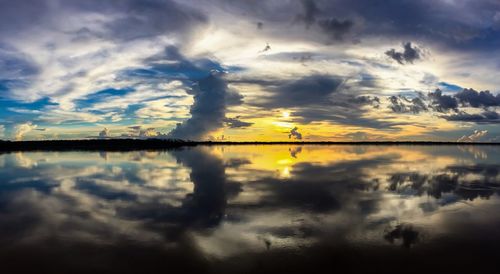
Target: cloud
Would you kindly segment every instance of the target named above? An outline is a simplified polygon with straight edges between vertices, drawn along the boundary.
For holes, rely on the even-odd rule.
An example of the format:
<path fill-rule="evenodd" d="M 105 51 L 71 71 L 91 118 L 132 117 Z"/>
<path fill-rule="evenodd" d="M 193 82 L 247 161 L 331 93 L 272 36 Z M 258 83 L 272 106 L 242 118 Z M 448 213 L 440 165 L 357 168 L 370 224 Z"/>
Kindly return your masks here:
<path fill-rule="evenodd" d="M 399 52 L 394 49 L 391 49 L 385 52 L 385 54 L 402 65 L 407 64 L 413 64 L 414 61 L 421 59 L 421 55 L 420 51 L 422 51 L 417 47 L 412 47 L 411 41 L 403 44 L 404 51 L 403 52 Z"/>
<path fill-rule="evenodd" d="M 168 34 L 174 34 L 180 36 L 186 35 L 197 26 L 202 24 L 206 24 L 208 20 L 204 14 L 196 10 L 169 0 L 157 1 L 147 1 L 128 0 L 124 1 L 119 1 L 112 5 L 95 2 L 92 9 L 96 9 L 104 7 L 112 9 L 112 12 L 120 14 L 116 19 L 106 24 L 108 34 L 115 38 L 126 41 L 139 38 L 152 37 Z"/>
<path fill-rule="evenodd" d="M 438 89 L 433 92 L 429 93 L 428 96 L 432 101 L 432 106 L 436 111 L 441 112 L 447 112 L 450 110 L 457 110 L 458 104 L 457 100 L 452 96 L 448 95 L 443 95 L 441 90 L 439 89 Z"/>
<path fill-rule="evenodd" d="M 474 130 L 474 132 L 470 135 L 465 135 L 458 139 L 457 142 L 475 142 L 486 136 L 488 133 L 488 131 L 486 130 Z"/>
<path fill-rule="evenodd" d="M 225 112 L 227 104 L 228 90 L 227 84 L 223 78 L 222 73 L 214 71 L 207 77 L 198 81 L 197 84 L 190 92 L 194 97 L 194 102 L 190 109 L 191 117 L 182 123 L 178 124 L 167 136 L 175 139 L 198 140 L 202 138 L 208 133 L 222 127 L 225 117 Z"/>
<path fill-rule="evenodd" d="M 39 74 L 41 70 L 40 68 L 30 56 L 19 51 L 13 47 L 6 44 L 0 43 L 0 84 L 3 85 L 3 88 L 12 88 L 18 85 L 27 85 L 28 81 L 33 77 Z"/>
<path fill-rule="evenodd" d="M 313 24 L 316 22 L 316 17 L 320 12 L 314 0 L 302 0 L 301 2 L 303 9 L 303 14 L 300 14 L 297 16 L 297 20 L 302 21 L 306 26 L 308 28 Z"/>
<path fill-rule="evenodd" d="M 132 126 L 128 127 L 129 131 L 128 133 L 125 133 L 121 135 L 121 137 L 125 137 L 144 138 L 152 138 L 161 136 L 160 132 L 158 132 L 155 128 L 151 127 L 145 129 L 141 128 L 143 127 L 139 125 L 137 126 Z"/>
<path fill-rule="evenodd" d="M 14 129 L 14 139 L 17 141 L 22 141 L 25 135 L 26 134 L 37 128 L 37 125 L 33 124 L 30 122 L 22 124 L 20 124 L 15 126 Z"/>
<path fill-rule="evenodd" d="M 155 128 L 148 128 L 144 130 L 141 130 L 139 133 L 139 137 L 146 138 L 156 137 L 160 134 L 159 133 Z"/>
<path fill-rule="evenodd" d="M 457 93 L 450 95 L 446 95 L 439 89 L 425 95 L 419 92 L 417 93 L 417 97 L 410 99 L 403 95 L 389 97 L 389 108 L 395 113 L 410 113 L 417 114 L 421 112 L 434 111 L 442 113 L 454 112 L 454 114 L 448 115 L 440 115 L 439 117 L 443 118 L 449 121 L 460 122 L 473 122 L 479 124 L 493 124 L 500 123 L 500 116 L 495 110 L 487 109 L 490 108 L 500 106 L 500 95 L 494 95 L 488 91 L 484 91 L 478 92 L 472 89 L 464 89 Z M 474 108 L 485 108 L 481 113 L 470 113 L 461 109 L 461 107 Z"/>
<path fill-rule="evenodd" d="M 132 126 L 128 127 L 129 131 L 127 134 L 121 135 L 125 137 L 139 136 L 140 132 L 142 128 L 142 126 L 138 125 L 136 126 Z"/>
<path fill-rule="evenodd" d="M 104 139 L 111 138 L 111 133 L 109 129 L 108 128 L 104 128 L 103 130 L 99 132 L 99 138 Z"/>
<path fill-rule="evenodd" d="M 329 19 L 319 20 L 318 24 L 322 31 L 330 36 L 331 39 L 336 40 L 341 40 L 350 32 L 354 25 L 354 22 L 350 20 L 339 20 L 335 18 L 331 18 Z"/>
<path fill-rule="evenodd" d="M 352 35 L 362 42 L 374 37 L 381 37 L 385 40 L 417 39 L 421 42 L 429 42 L 441 44 L 447 48 L 458 49 L 470 48 L 474 49 L 481 48 L 496 49 L 497 41 L 496 32 L 490 30 L 492 24 L 499 25 L 495 11 L 500 10 L 500 2 L 491 0 L 465 1 L 411 1 L 389 0 L 381 2 L 370 0 L 337 0 L 333 1 L 317 0 L 292 1 L 270 0 L 264 2 L 253 0 L 211 0 L 210 3 L 223 9 L 232 15 L 236 14 L 238 18 L 252 22 L 261 22 L 266 25 L 266 31 L 268 35 L 291 41 L 324 41 L 325 33 L 319 25 L 323 22 L 338 22 L 348 24 L 355 23 L 356 28 L 349 29 Z M 295 27 L 299 23 L 309 31 L 305 32 L 299 27 Z M 197 0 L 197 4 L 207 4 L 202 0 Z M 479 21 L 473 18 L 484 18 L 484 22 Z M 284 27 L 287 31 L 283 32 Z"/>
<path fill-rule="evenodd" d="M 125 85 L 133 87 L 142 85 L 141 93 L 146 87 L 156 90 L 154 81 L 140 83 L 137 79 L 119 79 L 122 71 L 144 65 L 143 59 L 158 53 L 165 45 L 180 44 L 188 48 L 193 33 L 208 25 L 208 17 L 198 8 L 190 7 L 190 3 L 168 0 L 137 0 L 109 1 L 89 0 L 84 2 L 75 0 L 28 0 L 17 3 L 0 2 L 0 35 L 3 39 L 0 43 L 0 90 L 2 97 L 22 102 L 31 102 L 47 97 L 54 105 L 37 108 L 44 113 L 43 121 L 24 117 L 23 121 L 46 122 L 61 124 L 69 124 L 82 121 L 92 123 L 105 119 L 101 113 L 88 107 L 80 108 L 77 104 L 80 99 L 104 89 L 115 87 L 119 89 Z M 108 119 L 114 122 L 120 119 L 127 119 L 134 114 L 122 115 L 125 110 L 121 108 L 121 112 Z M 139 98 L 135 100 L 137 104 L 142 103 Z M 113 105 L 114 100 L 109 100 L 108 104 Z"/>
<path fill-rule="evenodd" d="M 84 37 L 94 36 L 101 38 L 109 38 L 126 40 L 163 35 L 168 33 L 182 35 L 188 32 L 198 24 L 207 24 L 207 17 L 202 13 L 185 5 L 178 4 L 176 1 L 166 0 L 159 1 L 155 0 L 132 0 L 110 1 L 88 0 L 83 2 L 76 0 L 27 0 L 17 3 L 0 2 L 0 33 L 7 33 L 13 35 L 19 34 L 12 30 L 27 31 L 35 26 L 56 27 L 65 16 L 72 15 L 73 19 L 67 22 L 67 28 L 76 28 L 73 33 Z M 77 17 L 84 22 L 86 18 L 79 16 L 86 15 L 100 20 L 80 25 L 75 23 Z"/>
<path fill-rule="evenodd" d="M 304 23 L 307 29 L 309 29 L 313 26 L 318 26 L 320 31 L 327 35 L 332 40 L 341 40 L 350 32 L 354 25 L 354 22 L 350 20 L 340 20 L 334 17 L 328 18 L 322 18 L 321 16 L 322 10 L 319 8 L 314 0 L 302 0 L 301 2 L 303 10 L 302 14 L 297 15 L 297 20 Z"/>
<path fill-rule="evenodd" d="M 382 129 L 394 129 L 396 126 L 405 124 L 408 122 L 400 121 L 385 121 L 384 118 L 376 118 L 368 117 L 372 110 L 378 108 L 380 104 L 380 98 L 376 96 L 359 95 L 352 91 L 344 87 L 345 81 L 341 77 L 333 75 L 317 74 L 313 74 L 296 79 L 286 80 L 278 80 L 246 79 L 234 80 L 230 83 L 257 85 L 261 87 L 268 94 L 252 101 L 248 100 L 244 103 L 267 109 L 284 108 L 293 109 L 294 117 L 294 122 L 301 123 L 309 123 L 313 122 L 324 121 L 347 125 L 359 126 Z"/>
<path fill-rule="evenodd" d="M 500 94 L 494 95 L 488 91 L 481 91 L 479 92 L 473 89 L 464 89 L 455 95 L 459 102 L 466 106 L 477 107 L 475 108 L 482 107 L 493 107 L 500 106 Z"/>
<path fill-rule="evenodd" d="M 269 43 L 266 43 L 266 44 L 265 48 L 259 51 L 259 53 L 263 53 L 271 50 L 271 45 L 270 47 Z"/>
<path fill-rule="evenodd" d="M 177 123 L 197 124 L 197 129 L 191 138 L 202 138 L 219 127 L 239 128 L 248 127 L 247 122 L 226 117 L 230 105 L 242 104 L 242 99 L 230 83 L 232 77 L 250 77 L 270 82 L 254 90 L 243 88 L 241 92 L 255 99 L 238 108 L 230 108 L 232 117 L 255 109 L 256 104 L 260 107 L 258 115 L 274 112 L 276 108 L 289 108 L 296 116 L 291 118 L 294 123 L 313 123 L 318 122 L 384 129 L 396 127 L 405 121 L 397 115 L 386 115 L 387 108 L 375 109 L 375 105 L 362 98 L 422 89 L 422 83 L 413 81 L 426 73 L 438 73 L 434 82 L 441 78 L 462 85 L 466 82 L 483 83 L 481 89 L 488 88 L 494 92 L 479 92 L 454 96 L 444 88 L 442 94 L 427 102 L 420 98 L 395 98 L 389 107 L 395 113 L 421 113 L 427 111 L 450 112 L 466 106 L 487 108 L 498 105 L 498 96 L 493 88 L 495 83 L 481 81 L 487 69 L 485 58 L 491 63 L 497 63 L 486 50 L 478 51 L 482 46 L 497 45 L 496 31 L 489 26 L 497 20 L 498 1 L 405 1 L 387 0 L 381 5 L 368 0 L 334 0 L 263 1 L 249 0 L 125 0 L 121 1 L 27 0 L 16 3 L 0 2 L 0 90 L 7 99 L 20 100 L 7 107 L 0 118 L 13 124 L 31 121 L 36 124 L 50 124 L 69 130 L 65 125 L 82 122 L 107 124 L 113 122 L 128 125 L 143 121 L 147 124 L 171 127 Z M 200 104 L 213 104 L 216 99 L 203 101 L 197 90 L 201 79 L 208 77 L 212 70 L 228 73 L 220 79 L 230 84 L 223 86 L 225 102 L 217 105 L 223 109 L 214 113 L 213 119 L 200 122 Z M 389 49 L 388 56 L 400 64 L 416 63 L 427 55 L 422 45 L 427 45 L 436 51 L 434 66 L 400 66 L 401 73 L 393 74 L 394 66 L 381 63 L 380 54 Z M 457 83 L 457 71 L 447 69 L 451 64 L 459 70 L 468 70 L 471 66 L 486 66 L 482 70 L 470 70 L 469 78 Z M 173 88 L 161 88 L 168 80 L 181 82 L 180 96 L 175 98 Z M 38 107 L 24 108 L 15 104 L 35 102 L 45 97 L 51 103 Z M 257 54 L 267 43 L 273 44 L 271 54 Z M 354 47 L 341 44 L 347 37 L 360 43 Z M 189 111 L 192 96 L 202 100 Z M 322 44 L 338 40 L 339 46 L 327 47 Z M 479 115 L 483 122 L 492 120 L 485 113 Z M 188 135 L 179 129 L 171 133 Z M 460 107 L 453 108 L 453 97 Z M 485 18 L 482 24 L 474 18 Z M 461 59 L 457 63 L 451 62 L 455 57 Z M 472 51 L 456 52 L 466 48 Z M 101 94 L 106 89 L 115 90 Z"/>
<path fill-rule="evenodd" d="M 5 135 L 5 126 L 4 125 L 0 125 L 0 138 L 3 138 Z"/>
<path fill-rule="evenodd" d="M 338 92 L 343 82 L 339 77 L 329 75 L 316 74 L 290 81 L 277 82 L 276 84 L 266 88 L 272 93 L 270 97 L 264 99 L 263 105 L 274 107 L 294 107 L 328 103 L 331 99 L 331 95 Z"/>
<path fill-rule="evenodd" d="M 389 107 L 393 112 L 398 113 L 410 113 L 417 114 L 421 112 L 425 112 L 429 110 L 423 98 L 419 97 L 414 97 L 416 98 L 409 99 L 403 96 L 390 96 L 389 99 L 390 103 Z"/>
<path fill-rule="evenodd" d="M 189 113 L 191 117 L 180 123 L 165 136 L 160 136 L 163 138 L 168 138 L 198 140 L 205 138 L 207 134 L 224 126 L 224 123 L 227 107 L 241 104 L 243 97 L 235 91 L 229 89 L 225 78 L 226 68 L 214 60 L 204 58 L 189 60 L 177 50 L 179 49 L 173 46 L 168 46 L 163 53 L 146 59 L 149 69 L 144 69 L 132 70 L 127 73 L 128 77 L 150 80 L 150 79 L 173 80 L 181 81 L 186 89 L 186 93 L 193 96 L 194 101 L 189 110 Z"/>
<path fill-rule="evenodd" d="M 470 114 L 463 111 L 459 112 L 459 113 L 441 117 L 449 121 L 462 122 L 473 122 L 479 124 L 495 124 L 500 123 L 500 116 L 497 112 L 493 111 L 485 111 L 481 113 L 474 114 Z"/>
<path fill-rule="evenodd" d="M 298 132 L 298 127 L 294 127 L 290 132 L 288 136 L 290 140 L 291 139 L 302 140 L 302 134 Z"/>
<path fill-rule="evenodd" d="M 230 128 L 245 128 L 249 127 L 254 124 L 250 122 L 246 122 L 239 120 L 239 115 L 238 117 L 232 118 L 228 118 L 224 119 L 225 124 Z"/>
<path fill-rule="evenodd" d="M 365 132 L 357 131 L 356 132 L 352 132 L 348 133 L 341 137 L 343 137 L 353 141 L 366 141 L 370 140 L 373 136 L 370 134 Z"/>

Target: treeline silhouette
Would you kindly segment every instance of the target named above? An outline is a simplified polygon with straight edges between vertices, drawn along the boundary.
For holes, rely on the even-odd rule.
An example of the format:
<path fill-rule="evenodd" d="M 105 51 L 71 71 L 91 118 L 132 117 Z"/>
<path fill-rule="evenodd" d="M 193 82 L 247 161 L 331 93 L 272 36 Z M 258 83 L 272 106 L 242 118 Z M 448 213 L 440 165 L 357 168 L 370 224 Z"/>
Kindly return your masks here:
<path fill-rule="evenodd" d="M 201 145 L 483 145 L 500 145 L 500 143 L 496 143 L 446 142 L 408 141 L 383 141 L 377 142 L 371 141 L 349 142 L 319 142 L 297 141 L 269 142 L 262 142 L 258 141 L 252 142 L 207 141 L 188 141 L 176 139 L 153 139 L 94 139 L 72 140 L 49 140 L 27 141 L 0 141 L 0 151 L 6 152 L 13 151 L 68 151 L 72 150 L 105 151 L 121 151 L 171 149 Z"/>
<path fill-rule="evenodd" d="M 195 143 L 186 141 L 178 140 L 148 139 L 85 139 L 81 140 L 48 140 L 26 141 L 0 141 L 0 151 L 8 152 L 9 151 L 69 151 L 73 150 L 92 151 L 123 151 L 144 150 L 167 149 L 177 148 L 187 146 L 194 146 Z"/>

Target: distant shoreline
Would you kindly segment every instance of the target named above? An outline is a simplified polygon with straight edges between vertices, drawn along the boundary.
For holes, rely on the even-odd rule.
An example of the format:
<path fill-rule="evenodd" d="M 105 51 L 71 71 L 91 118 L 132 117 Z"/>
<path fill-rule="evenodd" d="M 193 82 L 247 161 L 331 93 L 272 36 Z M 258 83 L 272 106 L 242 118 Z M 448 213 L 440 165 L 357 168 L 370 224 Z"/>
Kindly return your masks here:
<path fill-rule="evenodd" d="M 124 151 L 147 150 L 158 150 L 179 149 L 185 147 L 223 145 L 229 146 L 236 145 L 381 145 L 385 146 L 392 145 L 420 145 L 439 146 L 444 145 L 448 146 L 453 145 L 464 146 L 498 146 L 500 143 L 468 142 L 444 142 L 422 141 L 384 141 L 376 142 L 372 141 L 346 142 L 333 142 L 329 141 L 319 142 L 298 141 L 288 142 L 251 142 L 207 141 L 193 141 L 154 139 L 90 139 L 86 140 L 54 140 L 32 141 L 0 141 L 0 152 L 33 151 L 77 151 L 81 150 L 86 151 Z"/>

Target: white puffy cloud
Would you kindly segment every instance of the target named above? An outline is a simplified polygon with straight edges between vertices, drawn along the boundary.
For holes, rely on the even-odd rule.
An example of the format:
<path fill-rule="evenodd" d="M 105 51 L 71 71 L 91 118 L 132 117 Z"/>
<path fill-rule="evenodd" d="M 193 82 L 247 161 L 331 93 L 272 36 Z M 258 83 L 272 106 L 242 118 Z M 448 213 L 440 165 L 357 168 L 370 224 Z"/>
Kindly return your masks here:
<path fill-rule="evenodd" d="M 0 125 L 0 138 L 3 138 L 5 135 L 5 126 L 4 125 Z"/>
<path fill-rule="evenodd" d="M 475 142 L 480 140 L 480 139 L 488 134 L 488 131 L 486 130 L 474 130 L 474 132 L 473 133 L 469 135 L 465 135 L 458 139 L 457 142 Z"/>
<path fill-rule="evenodd" d="M 22 141 L 25 135 L 33 130 L 35 130 L 38 126 L 32 123 L 33 122 L 27 122 L 29 123 L 20 124 L 15 126 L 14 129 L 14 139 L 17 141 Z"/>
<path fill-rule="evenodd" d="M 155 128 L 148 128 L 144 130 L 141 130 L 138 136 L 146 138 L 151 137 L 155 137 L 159 135 Z"/>

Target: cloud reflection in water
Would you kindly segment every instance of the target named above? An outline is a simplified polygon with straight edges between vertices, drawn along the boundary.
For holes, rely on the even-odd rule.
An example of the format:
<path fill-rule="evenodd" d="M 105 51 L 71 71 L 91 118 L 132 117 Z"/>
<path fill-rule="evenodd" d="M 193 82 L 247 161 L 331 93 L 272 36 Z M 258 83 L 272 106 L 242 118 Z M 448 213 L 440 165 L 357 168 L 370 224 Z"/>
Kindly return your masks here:
<path fill-rule="evenodd" d="M 414 266 L 413 272 L 429 266 L 439 269 L 458 269 L 473 268 L 481 273 L 495 266 L 485 263 L 497 253 L 499 215 L 500 155 L 497 147 L 475 147 L 473 152 L 459 147 L 393 146 L 215 146 L 166 151 L 114 153 L 66 152 L 46 152 L 3 154 L 0 158 L 3 167 L 0 171 L 0 261 L 9 269 L 25 272 L 40 270 L 48 272 L 112 272 L 131 273 L 180 269 L 183 273 L 293 272 L 314 272 L 322 268 L 347 267 L 353 271 L 382 270 L 388 272 L 400 272 L 402 266 L 416 259 L 427 262 Z M 285 167 L 289 170 L 288 176 L 283 176 L 281 171 Z"/>

